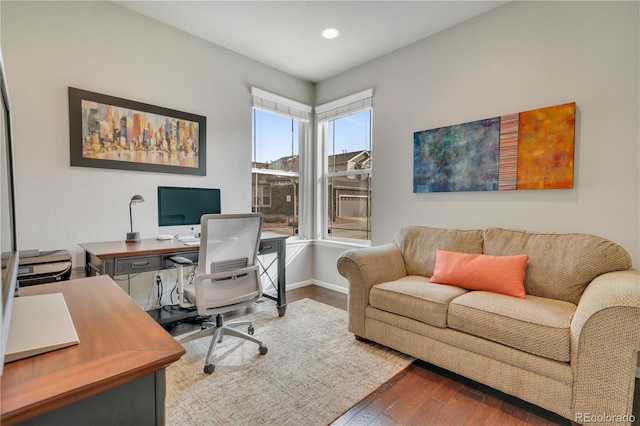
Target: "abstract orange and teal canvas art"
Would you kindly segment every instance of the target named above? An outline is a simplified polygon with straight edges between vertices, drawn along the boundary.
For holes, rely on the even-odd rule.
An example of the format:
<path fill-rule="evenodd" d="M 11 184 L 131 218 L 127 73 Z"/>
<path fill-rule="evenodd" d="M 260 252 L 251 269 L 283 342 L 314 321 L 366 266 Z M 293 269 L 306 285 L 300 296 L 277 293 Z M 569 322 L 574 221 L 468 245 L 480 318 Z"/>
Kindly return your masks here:
<path fill-rule="evenodd" d="M 413 193 L 432 192 L 483 191 L 533 189 L 565 189 L 573 187 L 575 123 L 575 102 L 428 130 L 414 133 L 414 172 Z"/>

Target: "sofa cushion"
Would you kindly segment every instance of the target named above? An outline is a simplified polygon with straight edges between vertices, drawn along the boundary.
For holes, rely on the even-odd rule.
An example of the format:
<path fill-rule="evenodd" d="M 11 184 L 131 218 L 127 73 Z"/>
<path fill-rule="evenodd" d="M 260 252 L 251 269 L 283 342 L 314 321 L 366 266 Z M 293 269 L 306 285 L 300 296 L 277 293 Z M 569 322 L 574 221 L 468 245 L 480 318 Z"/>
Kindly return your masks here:
<path fill-rule="evenodd" d="M 524 300 L 498 294 L 480 291 L 473 291 L 460 296 L 451 301 L 448 313 L 448 326 L 453 329 L 480 337 L 537 355 L 563 362 L 570 362 L 570 328 L 571 320 L 577 306 L 568 302 L 528 295 Z"/>
<path fill-rule="evenodd" d="M 437 248 L 468 253 L 483 253 L 483 230 L 459 230 L 443 229 L 415 226 L 401 228 L 395 235 L 394 242 L 400 249 L 404 257 L 407 275 L 417 275 L 431 277 L 434 272 Z"/>
<path fill-rule="evenodd" d="M 468 291 L 458 287 L 441 284 L 428 283 L 428 278 L 420 276 L 407 276 L 395 281 L 378 284 L 372 287 L 370 294 L 370 305 L 378 309 L 390 312 L 438 327 L 445 328 L 447 324 L 447 312 L 450 301 Z"/>
<path fill-rule="evenodd" d="M 526 265 L 527 265 L 528 255 L 505 256 L 495 256 L 479 254 L 473 254 L 437 249 L 434 274 L 428 282 L 453 285 L 472 290 L 482 290 L 504 294 L 520 298 L 525 298 L 525 291 L 523 283 Z"/>
<path fill-rule="evenodd" d="M 484 230 L 484 252 L 489 255 L 500 256 L 521 254 L 525 253 L 530 255 L 524 282 L 526 293 L 531 295 L 562 300 L 577 304 L 588 283 L 601 274 L 619 270 L 625 270 L 631 268 L 631 258 L 624 248 L 604 238 L 586 234 L 564 234 L 536 233 L 492 228 Z"/>

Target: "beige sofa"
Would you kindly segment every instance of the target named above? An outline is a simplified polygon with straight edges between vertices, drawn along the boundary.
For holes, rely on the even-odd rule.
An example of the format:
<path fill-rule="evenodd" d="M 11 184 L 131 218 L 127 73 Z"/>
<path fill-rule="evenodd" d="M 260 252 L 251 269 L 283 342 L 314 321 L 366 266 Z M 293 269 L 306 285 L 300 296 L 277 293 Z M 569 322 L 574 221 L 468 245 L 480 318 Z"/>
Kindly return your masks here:
<path fill-rule="evenodd" d="M 537 405 L 578 423 L 624 424 L 632 420 L 634 379 L 640 345 L 640 271 L 631 269 L 630 255 L 617 244 L 596 236 L 584 234 L 545 234 L 493 228 L 482 230 L 452 230 L 421 227 L 406 227 L 398 231 L 392 243 L 376 247 L 348 250 L 337 260 L 338 272 L 349 280 L 349 330 L 358 337 L 382 344 L 487 385 Z M 469 291 L 461 287 L 428 282 L 434 272 L 437 248 L 468 253 L 480 253 L 494 256 L 529 255 L 524 276 L 525 299 L 487 291 Z"/>

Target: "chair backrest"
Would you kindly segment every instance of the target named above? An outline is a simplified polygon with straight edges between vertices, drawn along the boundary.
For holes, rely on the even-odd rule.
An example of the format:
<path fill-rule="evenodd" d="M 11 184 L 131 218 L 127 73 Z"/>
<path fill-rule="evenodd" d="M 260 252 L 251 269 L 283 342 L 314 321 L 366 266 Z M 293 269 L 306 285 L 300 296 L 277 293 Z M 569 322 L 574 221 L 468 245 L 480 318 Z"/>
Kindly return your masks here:
<path fill-rule="evenodd" d="M 257 257 L 261 234 L 263 217 L 261 213 L 252 213 L 248 214 L 209 214 L 201 217 L 201 232 L 199 256 L 196 278 L 196 303 L 200 315 L 212 314 L 212 309 L 222 312 L 219 308 L 256 300 L 262 295 L 262 291 L 257 263 Z"/>

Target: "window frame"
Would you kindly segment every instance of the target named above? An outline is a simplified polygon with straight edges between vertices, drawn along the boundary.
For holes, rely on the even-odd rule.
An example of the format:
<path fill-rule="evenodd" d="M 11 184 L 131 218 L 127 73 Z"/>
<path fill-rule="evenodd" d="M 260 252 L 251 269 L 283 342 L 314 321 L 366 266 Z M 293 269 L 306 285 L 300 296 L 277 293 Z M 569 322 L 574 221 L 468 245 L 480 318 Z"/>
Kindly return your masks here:
<path fill-rule="evenodd" d="M 371 245 L 372 223 L 372 191 L 373 159 L 372 155 L 373 145 L 373 89 L 368 89 L 349 96 L 320 105 L 315 108 L 316 117 L 317 153 L 318 157 L 317 166 L 318 185 L 317 191 L 320 195 L 316 209 L 316 223 L 318 223 L 317 238 L 323 240 L 362 245 Z M 337 237 L 330 234 L 329 217 L 330 212 L 329 193 L 329 180 L 338 177 L 353 176 L 356 175 L 369 175 L 369 183 L 368 190 L 369 194 L 368 215 L 368 239 Z M 338 172 L 329 172 L 329 151 L 328 146 L 329 136 L 329 122 L 335 120 L 364 111 L 370 109 L 369 122 L 369 153 L 372 158 L 368 169 L 342 171 Z"/>
<path fill-rule="evenodd" d="M 252 102 L 252 142 L 251 171 L 252 187 L 255 174 L 270 175 L 286 177 L 294 177 L 298 179 L 297 197 L 298 201 L 297 227 L 293 229 L 293 235 L 289 236 L 288 240 L 301 239 L 310 234 L 309 230 L 312 222 L 306 218 L 307 211 L 314 207 L 309 205 L 312 199 L 306 192 L 307 182 L 311 182 L 307 156 L 311 142 L 311 130 L 312 110 L 311 106 L 253 87 L 251 88 Z M 268 169 L 253 168 L 254 159 L 255 129 L 255 109 L 278 115 L 289 119 L 298 121 L 298 172 Z M 257 195 L 251 190 L 252 207 L 267 207 L 263 204 L 257 205 L 254 199 Z"/>

